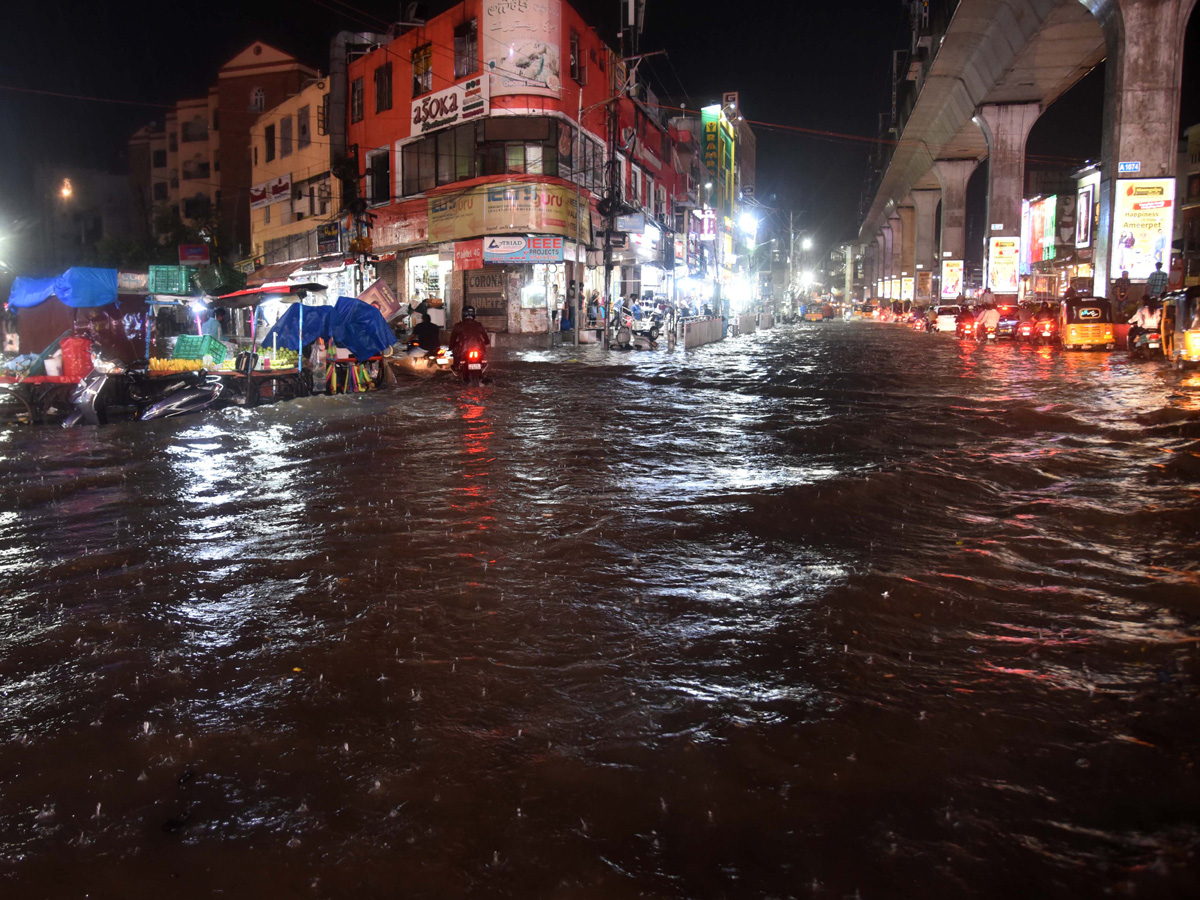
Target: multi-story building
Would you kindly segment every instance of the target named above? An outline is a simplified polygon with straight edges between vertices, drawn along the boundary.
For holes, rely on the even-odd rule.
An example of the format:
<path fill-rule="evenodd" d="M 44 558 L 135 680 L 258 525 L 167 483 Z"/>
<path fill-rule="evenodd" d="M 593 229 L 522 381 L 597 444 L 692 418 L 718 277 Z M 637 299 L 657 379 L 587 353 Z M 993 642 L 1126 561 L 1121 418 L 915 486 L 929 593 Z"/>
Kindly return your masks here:
<path fill-rule="evenodd" d="M 251 130 L 252 185 L 249 197 L 252 243 L 251 255 L 267 264 L 309 259 L 347 249 L 342 239 L 340 182 L 331 175 L 330 147 L 324 126 L 330 88 L 323 78 L 261 115 Z"/>
<path fill-rule="evenodd" d="M 216 84 L 201 98 L 181 100 L 166 116 L 162 128 L 155 123 L 138 130 L 129 141 L 130 175 L 134 205 L 142 232 L 152 234 L 157 211 L 176 211 L 186 225 L 206 218 L 215 209 L 233 245 L 220 249 L 227 258 L 246 256 L 250 247 L 249 193 L 252 185 L 250 129 L 265 110 L 300 92 L 308 81 L 319 79 L 319 74 L 286 53 L 256 41 L 220 68 Z"/>
<path fill-rule="evenodd" d="M 402 301 L 429 301 L 449 307 L 451 322 L 467 302 L 502 344 L 543 344 L 555 330 L 556 314 L 574 291 L 603 290 L 603 220 L 596 207 L 605 190 L 609 109 L 615 105 L 620 192 L 634 212 L 622 216 L 615 231 L 628 237 L 628 247 L 614 251 L 613 293 L 667 292 L 674 251 L 670 236 L 677 177 L 670 134 L 661 112 L 647 101 L 630 99 L 625 67 L 572 7 L 558 0 L 529 5 L 467 1 L 363 54 L 348 64 L 347 147 L 360 172 L 358 226 L 366 222 L 381 271 Z"/>

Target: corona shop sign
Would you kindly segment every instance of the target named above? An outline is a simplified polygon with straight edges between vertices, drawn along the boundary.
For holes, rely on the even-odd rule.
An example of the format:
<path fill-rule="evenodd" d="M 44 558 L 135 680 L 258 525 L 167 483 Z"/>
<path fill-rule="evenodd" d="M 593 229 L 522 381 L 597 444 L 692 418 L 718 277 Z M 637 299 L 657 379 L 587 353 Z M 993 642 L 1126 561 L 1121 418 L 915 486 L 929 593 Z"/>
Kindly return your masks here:
<path fill-rule="evenodd" d="M 590 211 L 580 201 L 575 189 L 553 184 L 507 182 L 482 186 L 428 198 L 429 240 L 435 243 L 466 239 L 480 236 L 528 233 L 564 236 L 588 244 L 591 239 Z"/>
<path fill-rule="evenodd" d="M 564 238 L 555 236 L 537 237 L 493 236 L 483 239 L 483 260 L 485 264 L 526 263 L 559 263 L 563 262 Z"/>
<path fill-rule="evenodd" d="M 487 115 L 489 111 L 489 81 L 485 78 L 473 78 L 439 92 L 412 101 L 412 134 L 423 134 Z"/>

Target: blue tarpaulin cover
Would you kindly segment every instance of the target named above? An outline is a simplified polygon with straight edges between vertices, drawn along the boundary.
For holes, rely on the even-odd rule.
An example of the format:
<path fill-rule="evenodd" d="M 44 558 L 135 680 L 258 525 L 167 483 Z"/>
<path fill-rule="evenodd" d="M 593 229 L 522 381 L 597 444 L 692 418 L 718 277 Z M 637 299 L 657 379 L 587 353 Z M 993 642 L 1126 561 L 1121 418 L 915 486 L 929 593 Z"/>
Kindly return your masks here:
<path fill-rule="evenodd" d="M 275 342 L 281 347 L 295 350 L 298 346 L 299 309 L 301 304 L 290 304 L 284 313 L 261 339 L 260 346 L 269 347 Z M 321 338 L 330 339 L 332 335 L 331 319 L 335 308 L 328 306 L 315 306 L 305 304 L 303 325 L 305 346 Z"/>
<path fill-rule="evenodd" d="M 39 305 L 52 295 L 66 306 L 76 308 L 99 307 L 115 302 L 117 298 L 117 269 L 81 267 L 71 267 L 55 278 L 35 278 L 19 277 L 14 280 L 9 299 L 9 305 L 14 308 L 25 308 Z"/>
<path fill-rule="evenodd" d="M 395 343 L 395 337 L 378 309 L 356 298 L 340 297 L 334 307 L 304 305 L 303 342 L 305 346 L 320 338 L 331 339 L 340 347 L 346 348 L 356 359 L 365 359 L 377 355 Z M 298 347 L 299 304 L 292 304 L 260 341 L 262 347 L 271 347 L 274 338 L 278 346 L 292 348 Z"/>

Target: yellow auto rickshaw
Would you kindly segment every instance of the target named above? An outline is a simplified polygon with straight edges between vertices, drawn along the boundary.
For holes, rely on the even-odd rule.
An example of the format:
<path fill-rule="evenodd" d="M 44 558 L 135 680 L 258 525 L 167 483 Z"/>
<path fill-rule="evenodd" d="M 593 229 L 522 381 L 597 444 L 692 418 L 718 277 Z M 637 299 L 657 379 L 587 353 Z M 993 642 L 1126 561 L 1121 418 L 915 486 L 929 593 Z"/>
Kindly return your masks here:
<path fill-rule="evenodd" d="M 1115 349 L 1114 325 L 1111 303 L 1106 298 L 1084 297 L 1063 300 L 1060 305 L 1059 316 L 1059 335 L 1064 350 L 1103 348 L 1109 350 Z"/>
<path fill-rule="evenodd" d="M 1169 293 L 1163 296 L 1161 323 L 1164 358 L 1178 369 L 1182 370 L 1189 365 L 1200 363 L 1200 286 L 1194 286 Z"/>

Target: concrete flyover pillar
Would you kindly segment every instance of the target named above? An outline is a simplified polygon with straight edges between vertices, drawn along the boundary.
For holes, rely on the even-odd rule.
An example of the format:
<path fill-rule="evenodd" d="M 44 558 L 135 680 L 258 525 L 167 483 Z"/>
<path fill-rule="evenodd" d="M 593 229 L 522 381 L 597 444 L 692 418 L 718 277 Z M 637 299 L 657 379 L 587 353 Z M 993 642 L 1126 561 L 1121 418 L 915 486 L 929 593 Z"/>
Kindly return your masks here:
<path fill-rule="evenodd" d="M 985 224 L 985 282 L 998 297 L 1015 299 L 1018 289 L 1019 257 L 1010 265 L 1000 266 L 1000 261 L 991 259 L 991 249 L 996 239 L 1015 239 L 1019 248 L 1024 180 L 1025 145 L 1028 134 L 1041 112 L 1040 103 L 1014 103 L 1010 104 L 986 104 L 979 108 L 975 117 L 987 141 L 989 154 L 987 216 Z"/>
<path fill-rule="evenodd" d="M 891 243 L 891 253 L 890 274 L 893 279 L 899 278 L 903 265 L 903 255 L 904 233 L 903 221 L 897 210 L 889 216 L 888 222 L 891 229 L 892 238 Z"/>
<path fill-rule="evenodd" d="M 910 192 L 915 211 L 914 236 L 914 257 L 917 274 L 916 299 L 922 302 L 927 302 L 933 299 L 928 293 L 922 291 L 922 282 L 919 272 L 929 272 L 937 275 L 940 270 L 937 261 L 934 227 L 937 207 L 941 197 L 941 191 L 934 189 L 921 189 Z M 933 279 L 929 278 L 925 280 L 929 291 L 932 291 Z"/>
<path fill-rule="evenodd" d="M 964 260 L 965 256 L 966 232 L 966 195 L 968 182 L 978 165 L 977 159 L 940 159 L 934 162 L 934 170 L 942 187 L 941 196 L 942 212 L 940 242 L 940 259 Z"/>
<path fill-rule="evenodd" d="M 875 282 L 875 264 L 877 249 L 877 243 L 873 241 L 866 245 L 863 254 L 863 282 L 867 289 L 866 297 L 872 295 Z"/>
<path fill-rule="evenodd" d="M 893 274 L 893 247 L 896 236 L 890 220 L 881 228 L 882 240 L 881 279 L 887 281 Z"/>
<path fill-rule="evenodd" d="M 902 226 L 901 275 L 914 276 L 915 270 L 915 243 L 916 231 L 915 227 L 916 211 L 914 205 L 899 206 L 896 211 L 901 220 Z"/>
<path fill-rule="evenodd" d="M 1096 236 L 1094 293 L 1111 297 L 1111 281 L 1120 275 L 1120 264 L 1135 265 L 1130 278 L 1144 278 L 1153 270 L 1154 244 L 1150 243 L 1150 266 L 1135 270 L 1140 256 L 1135 246 L 1119 253 L 1115 239 L 1123 229 L 1116 217 L 1118 197 L 1127 195 L 1132 186 L 1124 183 L 1131 179 L 1173 178 L 1176 174 L 1180 100 L 1185 34 L 1196 0 L 1080 0 L 1099 22 L 1105 35 L 1107 51 L 1105 99 L 1102 132 L 1099 226 Z M 1164 269 L 1170 270 L 1171 226 L 1166 222 L 1165 245 L 1161 255 Z M 1171 209 L 1179 216 L 1177 198 Z"/>

